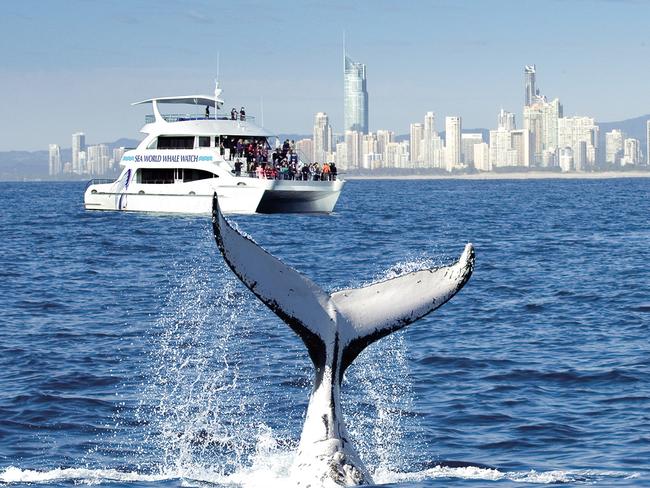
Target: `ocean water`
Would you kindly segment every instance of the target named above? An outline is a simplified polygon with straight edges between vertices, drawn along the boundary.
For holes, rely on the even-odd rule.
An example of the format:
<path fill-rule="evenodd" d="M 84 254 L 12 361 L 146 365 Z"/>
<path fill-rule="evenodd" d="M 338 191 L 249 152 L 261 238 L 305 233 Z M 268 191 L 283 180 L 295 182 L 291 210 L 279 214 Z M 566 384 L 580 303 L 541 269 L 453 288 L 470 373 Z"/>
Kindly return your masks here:
<path fill-rule="evenodd" d="M 361 285 L 414 269 L 453 262 L 468 241 L 474 242 L 477 258 L 474 275 L 464 289 L 440 310 L 366 349 L 349 370 L 343 388 L 345 420 L 361 456 L 378 483 L 396 487 L 564 485 L 650 486 L 650 278 L 649 253 L 650 179 L 613 180 L 461 181 L 350 181 L 332 216 L 272 215 L 234 216 L 230 219 L 264 247 L 329 290 Z M 208 217 L 167 216 L 83 211 L 83 183 L 0 183 L 0 485 L 9 487 L 97 485 L 119 487 L 214 486 L 287 486 L 286 475 L 299 437 L 310 388 L 311 366 L 300 340 L 238 282 L 218 254 Z M 446 459 L 485 466 L 439 467 Z"/>

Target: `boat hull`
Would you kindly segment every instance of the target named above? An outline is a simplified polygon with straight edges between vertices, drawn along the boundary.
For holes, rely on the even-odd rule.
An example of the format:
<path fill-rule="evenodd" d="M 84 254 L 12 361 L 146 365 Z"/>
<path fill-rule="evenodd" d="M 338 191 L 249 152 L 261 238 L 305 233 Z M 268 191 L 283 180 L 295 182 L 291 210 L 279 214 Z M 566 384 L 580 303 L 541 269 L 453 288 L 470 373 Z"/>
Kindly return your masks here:
<path fill-rule="evenodd" d="M 118 191 L 113 184 L 89 185 L 84 196 L 84 205 L 87 210 L 95 210 L 209 215 L 212 210 L 212 199 L 214 192 L 218 194 L 224 213 L 233 214 L 276 213 L 328 213 L 332 212 L 344 185 L 344 181 L 320 182 L 311 182 L 275 180 L 261 180 L 251 179 L 250 183 L 254 182 L 256 186 L 216 186 L 212 188 L 199 188 L 181 193 L 164 192 L 164 188 L 144 188 L 148 185 L 134 185 L 127 191 Z"/>

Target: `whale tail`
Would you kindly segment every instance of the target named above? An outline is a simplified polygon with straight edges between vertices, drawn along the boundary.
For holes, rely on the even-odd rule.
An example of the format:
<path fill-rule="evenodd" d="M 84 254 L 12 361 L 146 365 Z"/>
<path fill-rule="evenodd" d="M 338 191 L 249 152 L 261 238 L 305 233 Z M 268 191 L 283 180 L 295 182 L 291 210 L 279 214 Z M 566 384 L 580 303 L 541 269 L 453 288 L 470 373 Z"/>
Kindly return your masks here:
<path fill-rule="evenodd" d="M 346 369 L 367 346 L 383 337 L 404 327 L 440 307 L 454 296 L 468 282 L 474 267 L 474 249 L 468 243 L 458 261 L 450 266 L 422 270 L 360 288 L 339 291 L 330 295 L 308 278 L 282 262 L 256 244 L 253 240 L 234 229 L 223 216 L 215 193 L 213 199 L 213 229 L 217 244 L 227 264 L 245 285 L 302 339 L 318 372 L 322 371 L 328 356 L 328 350 L 335 346 L 340 352 L 340 362 L 336 378 L 340 382 Z"/>

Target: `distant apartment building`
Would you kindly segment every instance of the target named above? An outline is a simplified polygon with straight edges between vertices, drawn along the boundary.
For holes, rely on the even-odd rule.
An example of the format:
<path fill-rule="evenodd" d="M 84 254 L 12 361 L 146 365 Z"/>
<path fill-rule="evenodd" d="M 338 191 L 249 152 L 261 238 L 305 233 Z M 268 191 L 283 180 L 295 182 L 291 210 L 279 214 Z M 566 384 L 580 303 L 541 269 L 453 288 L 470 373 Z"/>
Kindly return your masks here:
<path fill-rule="evenodd" d="M 318 112 L 315 116 L 313 130 L 313 161 L 321 163 L 325 162 L 328 154 L 332 149 L 332 132 L 328 117 L 325 112 Z"/>
<path fill-rule="evenodd" d="M 424 135 L 424 125 L 420 123 L 412 123 L 410 126 L 410 159 L 411 167 L 419 167 L 423 161 L 423 150 L 422 146 Z"/>
<path fill-rule="evenodd" d="M 544 166 L 549 163 L 548 153 L 555 153 L 558 147 L 558 119 L 563 117 L 563 108 L 558 98 L 548 102 L 544 97 L 536 96 L 534 102 L 529 106 L 524 107 L 524 119 L 523 128 L 529 131 L 531 138 L 532 149 L 531 151 L 533 164 Z"/>
<path fill-rule="evenodd" d="M 648 120 L 646 124 L 646 164 L 650 165 L 650 120 Z"/>
<path fill-rule="evenodd" d="M 483 137 L 481 133 L 465 133 L 461 135 L 461 159 L 463 164 L 469 167 L 474 167 L 474 145 L 479 144 L 483 142 Z"/>
<path fill-rule="evenodd" d="M 387 130 L 377 130 L 376 134 L 377 144 L 377 152 L 381 155 L 384 162 L 386 162 L 387 158 L 386 156 L 387 150 L 387 145 L 392 142 L 394 142 L 394 132 Z"/>
<path fill-rule="evenodd" d="M 625 136 L 621 130 L 613 129 L 613 130 L 605 134 L 605 160 L 607 164 L 618 166 L 623 156 L 624 148 L 624 142 Z"/>
<path fill-rule="evenodd" d="M 311 163 L 313 162 L 313 143 L 312 139 L 308 138 L 304 138 L 296 141 L 296 148 L 299 157 L 302 162 Z"/>
<path fill-rule="evenodd" d="M 354 170 L 361 168 L 362 150 L 362 138 L 363 134 L 359 131 L 351 131 L 349 130 L 345 132 L 345 139 L 346 149 L 345 153 L 347 158 L 345 169 Z"/>
<path fill-rule="evenodd" d="M 476 170 L 483 171 L 491 171 L 492 169 L 490 165 L 489 158 L 489 145 L 484 142 L 473 145 L 473 156 L 474 166 Z"/>
<path fill-rule="evenodd" d="M 511 112 L 506 111 L 502 108 L 499 113 L 497 119 L 497 128 L 503 128 L 510 131 L 516 129 L 515 122 L 515 114 Z"/>
<path fill-rule="evenodd" d="M 80 153 L 86 150 L 85 133 L 80 132 L 72 134 L 72 172 L 79 174 L 84 173 L 86 169 L 85 166 L 85 162 L 83 165 L 80 159 Z"/>
<path fill-rule="evenodd" d="M 386 151 L 384 163 L 385 167 L 390 168 L 405 168 L 409 167 L 410 160 L 409 153 L 409 144 L 406 140 L 401 142 L 389 142 L 386 146 Z"/>
<path fill-rule="evenodd" d="M 461 116 L 449 116 L 445 118 L 445 140 L 446 170 L 451 171 L 461 166 L 461 143 L 462 121 Z"/>
<path fill-rule="evenodd" d="M 621 160 L 621 166 L 632 165 L 639 165 L 641 162 L 641 144 L 638 139 L 630 138 L 626 138 L 624 141 L 624 152 L 623 157 Z"/>
<path fill-rule="evenodd" d="M 63 169 L 61 164 L 60 147 L 56 144 L 49 144 L 49 176 L 56 176 L 61 174 Z"/>
<path fill-rule="evenodd" d="M 88 146 L 87 148 L 86 155 L 86 172 L 92 175 L 97 176 L 106 175 L 109 171 L 109 155 L 108 146 L 104 144 Z"/>
<path fill-rule="evenodd" d="M 598 142 L 598 136 L 599 128 L 595 123 L 593 118 L 575 116 L 577 117 L 564 117 L 558 119 L 558 146 L 560 149 L 568 147 L 572 149 L 573 157 L 573 168 L 577 171 L 582 171 L 593 168 L 596 162 L 596 153 Z M 584 154 L 580 147 L 580 143 L 584 143 L 586 154 Z"/>

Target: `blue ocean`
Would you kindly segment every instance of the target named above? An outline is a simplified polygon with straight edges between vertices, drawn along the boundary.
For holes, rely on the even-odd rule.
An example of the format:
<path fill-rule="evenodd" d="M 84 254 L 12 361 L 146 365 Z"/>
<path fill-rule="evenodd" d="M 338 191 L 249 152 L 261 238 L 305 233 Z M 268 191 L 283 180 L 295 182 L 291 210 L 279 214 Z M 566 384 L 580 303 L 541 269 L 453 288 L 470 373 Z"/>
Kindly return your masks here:
<path fill-rule="evenodd" d="M 612 486 L 650 486 L 650 179 L 611 179 L 607 180 L 349 181 L 332 215 L 271 215 L 233 216 L 229 219 L 266 249 L 329 290 L 360 286 L 409 271 L 454 262 L 468 241 L 476 247 L 476 268 L 467 286 L 443 308 L 365 350 L 347 372 L 342 391 L 346 425 L 363 460 L 378 484 L 394 487 L 500 487 L 548 484 Z M 116 487 L 284 487 L 301 429 L 312 381 L 312 366 L 301 340 L 242 285 L 225 264 L 215 244 L 209 218 L 84 211 L 82 200 L 84 183 L 0 183 L 0 485 L 9 487 L 98 485 Z"/>

